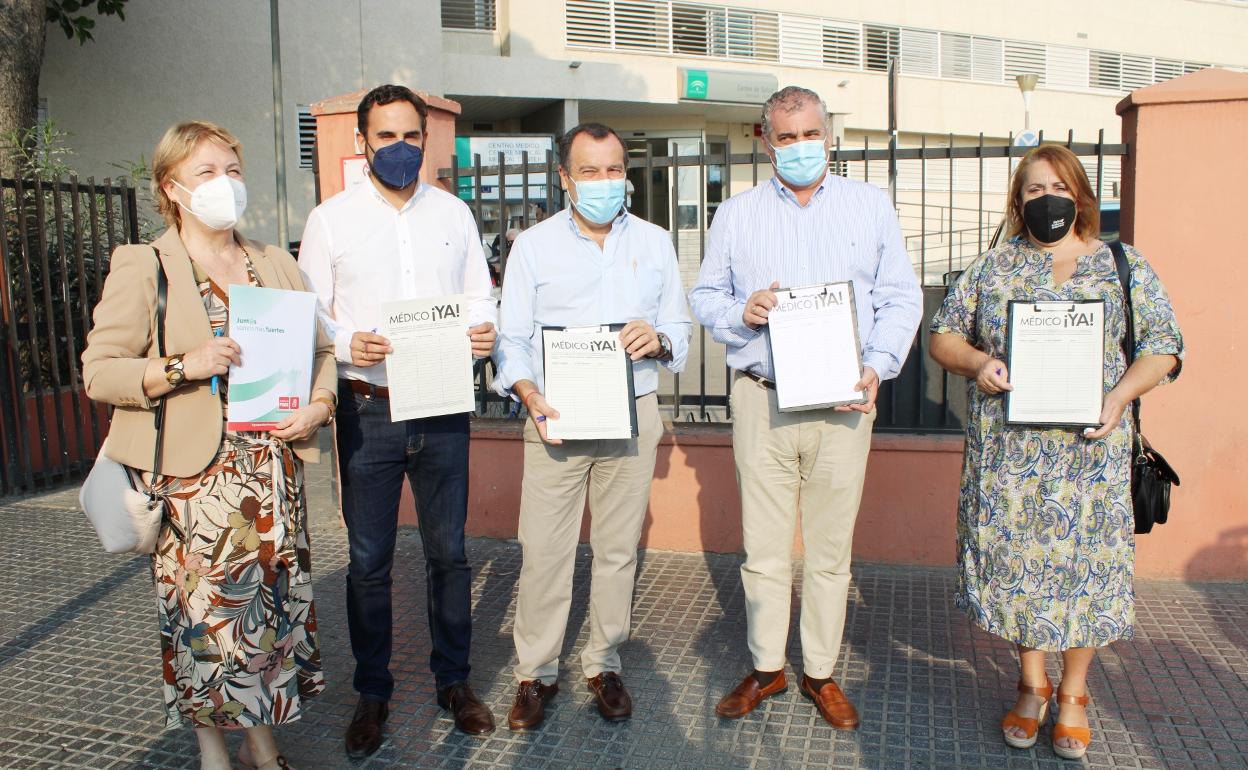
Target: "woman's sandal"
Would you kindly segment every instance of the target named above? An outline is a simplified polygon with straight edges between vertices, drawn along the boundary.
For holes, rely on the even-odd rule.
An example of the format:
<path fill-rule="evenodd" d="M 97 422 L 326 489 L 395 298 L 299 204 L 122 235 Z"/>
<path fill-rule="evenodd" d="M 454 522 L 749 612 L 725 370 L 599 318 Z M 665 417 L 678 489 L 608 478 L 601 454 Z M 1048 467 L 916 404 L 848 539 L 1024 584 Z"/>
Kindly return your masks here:
<path fill-rule="evenodd" d="M 1090 728 L 1065 725 L 1059 722 L 1055 722 L 1052 734 L 1053 750 L 1060 758 L 1077 760 L 1085 756 L 1092 736 Z M 1057 696 L 1057 703 L 1064 704 L 1079 705 L 1085 707 L 1090 703 L 1089 695 L 1076 696 L 1063 694 L 1059 692 Z M 1082 747 L 1070 748 L 1058 745 L 1058 741 L 1063 738 L 1072 739 L 1081 743 Z"/>
<path fill-rule="evenodd" d="M 1041 687 L 1033 687 L 1025 685 L 1020 679 L 1017 688 L 1020 693 L 1037 696 L 1045 699 L 1036 718 L 1028 718 L 1020 716 L 1011 709 L 1002 720 L 1003 739 L 1011 747 L 1021 749 L 1030 749 L 1036 744 L 1039 726 L 1046 718 L 1053 691 L 1052 683 L 1046 675 L 1046 684 Z M 1021 738 L 1010 734 L 1007 730 L 1012 727 L 1023 730 L 1027 735 Z"/>
<path fill-rule="evenodd" d="M 250 749 L 245 739 L 238 753 L 237 758 L 240 765 L 248 770 L 294 770 L 284 756 L 280 754 L 262 764 L 258 765 L 255 763 L 250 754 Z"/>

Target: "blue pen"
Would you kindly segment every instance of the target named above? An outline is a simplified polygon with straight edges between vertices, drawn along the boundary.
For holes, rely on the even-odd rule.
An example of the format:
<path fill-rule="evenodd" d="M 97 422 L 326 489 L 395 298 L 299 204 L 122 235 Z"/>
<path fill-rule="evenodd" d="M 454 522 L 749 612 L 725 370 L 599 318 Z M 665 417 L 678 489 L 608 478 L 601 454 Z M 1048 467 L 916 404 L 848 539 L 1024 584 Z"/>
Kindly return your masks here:
<path fill-rule="evenodd" d="M 214 374 L 211 379 L 211 391 L 212 395 L 218 395 L 218 387 L 219 375 Z M 220 338 L 223 334 L 224 326 L 214 329 L 213 334 L 214 338 Z"/>

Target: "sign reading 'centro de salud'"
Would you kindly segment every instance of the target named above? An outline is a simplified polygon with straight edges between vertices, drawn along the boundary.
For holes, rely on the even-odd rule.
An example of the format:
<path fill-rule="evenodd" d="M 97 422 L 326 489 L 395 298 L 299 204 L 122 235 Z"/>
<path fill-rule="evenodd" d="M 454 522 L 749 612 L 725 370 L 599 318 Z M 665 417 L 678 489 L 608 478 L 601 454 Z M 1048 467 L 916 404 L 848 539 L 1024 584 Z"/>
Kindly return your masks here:
<path fill-rule="evenodd" d="M 774 75 L 758 73 L 693 69 L 683 67 L 679 69 L 679 94 L 681 99 L 703 101 L 759 105 L 765 102 L 768 97 L 778 89 L 778 81 Z"/>

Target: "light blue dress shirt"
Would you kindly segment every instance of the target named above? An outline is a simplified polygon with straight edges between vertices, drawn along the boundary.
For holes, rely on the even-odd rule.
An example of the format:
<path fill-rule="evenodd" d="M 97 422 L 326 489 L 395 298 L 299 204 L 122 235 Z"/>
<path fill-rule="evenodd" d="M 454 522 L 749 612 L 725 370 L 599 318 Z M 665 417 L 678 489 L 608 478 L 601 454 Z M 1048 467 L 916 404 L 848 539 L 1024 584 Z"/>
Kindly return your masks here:
<path fill-rule="evenodd" d="M 668 232 L 626 212 L 614 220 L 601 250 L 593 240 L 580 232 L 569 210 L 563 210 L 518 235 L 509 254 L 503 286 L 499 341 L 494 354 L 497 370 L 493 385 L 498 393 L 509 396 L 514 383 L 527 379 L 544 389 L 542 326 L 584 326 L 645 320 L 670 339 L 673 359 L 664 362 L 646 358 L 633 363 L 636 397 L 658 390 L 658 364 L 662 363 L 673 372 L 681 372 L 687 357 L 692 324 L 687 311 L 675 252 Z"/>
<path fill-rule="evenodd" d="M 716 341 L 726 344 L 728 366 L 774 380 L 769 337 L 765 326 L 757 331 L 748 327 L 742 319 L 747 297 L 777 280 L 782 288 L 849 280 L 853 282 L 864 365 L 874 369 L 882 381 L 896 376 L 906 358 L 922 315 L 922 295 L 906 250 L 892 205 L 886 194 L 875 186 L 828 174 L 804 208 L 793 193 L 776 178 L 736 195 L 721 204 L 708 231 L 705 255 L 697 283 L 688 296 L 694 313 Z"/>

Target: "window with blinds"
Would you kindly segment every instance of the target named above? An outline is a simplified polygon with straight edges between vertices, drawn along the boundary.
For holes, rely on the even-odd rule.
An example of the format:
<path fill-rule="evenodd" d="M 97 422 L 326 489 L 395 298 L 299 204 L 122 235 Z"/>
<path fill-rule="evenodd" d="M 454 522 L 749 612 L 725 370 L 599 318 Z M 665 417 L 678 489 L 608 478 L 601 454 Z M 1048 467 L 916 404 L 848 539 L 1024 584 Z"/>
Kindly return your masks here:
<path fill-rule="evenodd" d="M 604 48 L 611 49 L 613 41 L 611 0 L 567 0 L 565 7 L 566 39 L 568 47 Z"/>
<path fill-rule="evenodd" d="M 496 5 L 495 0 L 441 0 L 442 28 L 447 29 L 457 29 L 490 31 L 496 29 Z"/>
<path fill-rule="evenodd" d="M 299 156 L 299 168 L 306 169 L 313 169 L 315 162 L 316 132 L 316 122 L 315 117 L 311 115 L 309 108 L 305 106 L 299 106 L 297 110 L 297 121 Z"/>
<path fill-rule="evenodd" d="M 864 29 L 865 43 L 865 69 L 875 71 L 887 71 L 889 60 L 900 56 L 900 29 L 896 27 L 891 27 L 876 25 L 866 25 Z"/>
<path fill-rule="evenodd" d="M 1004 44 L 1004 77 L 1007 82 L 1012 81 L 1019 75 L 1026 74 L 1035 74 L 1039 76 L 1038 85 L 1043 86 L 1047 85 L 1045 78 L 1046 70 L 1046 48 L 1043 44 L 1006 40 Z"/>
<path fill-rule="evenodd" d="M 1010 85 L 1018 74 L 1036 74 L 1040 88 L 1126 92 L 1212 65 L 1123 53 L 982 36 L 963 33 L 829 19 L 811 15 L 783 13 L 681 0 L 565 0 L 566 39 L 568 47 L 645 52 L 724 59 L 778 62 L 791 65 L 874 72 L 886 72 L 890 60 L 896 58 L 904 75 Z M 493 25 L 494 2 L 482 0 L 443 0 L 444 23 L 450 6 L 461 9 L 457 18 Z"/>
<path fill-rule="evenodd" d="M 862 65 L 861 40 L 861 28 L 825 23 L 822 27 L 822 63 L 833 68 L 842 69 L 859 69 Z"/>

